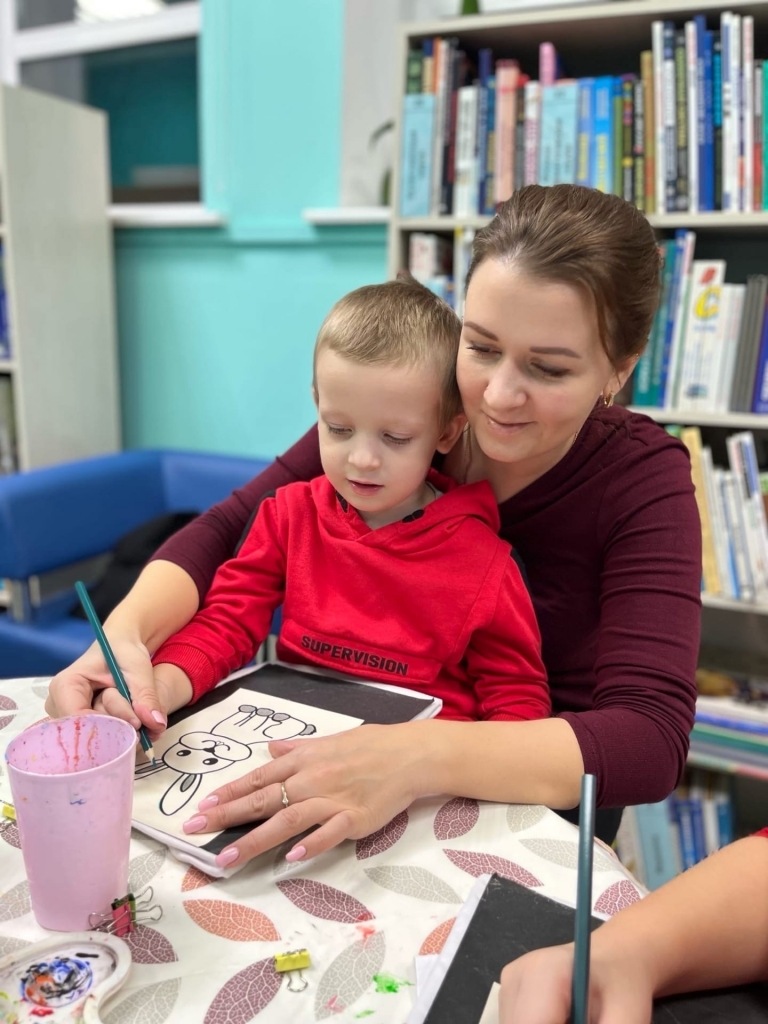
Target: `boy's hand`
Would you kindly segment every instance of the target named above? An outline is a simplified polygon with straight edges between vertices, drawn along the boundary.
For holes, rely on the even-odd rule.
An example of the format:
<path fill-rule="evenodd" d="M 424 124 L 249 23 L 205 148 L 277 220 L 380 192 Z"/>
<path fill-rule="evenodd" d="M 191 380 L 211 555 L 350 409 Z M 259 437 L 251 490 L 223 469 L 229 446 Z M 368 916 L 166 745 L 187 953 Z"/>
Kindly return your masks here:
<path fill-rule="evenodd" d="M 502 972 L 499 1011 L 499 1024 L 566 1024 L 570 1019 L 573 964 L 573 944 L 534 951 L 507 965 Z M 652 1015 L 652 986 L 641 962 L 612 949 L 607 944 L 594 950 L 590 966 L 589 1024 L 650 1024 Z"/>

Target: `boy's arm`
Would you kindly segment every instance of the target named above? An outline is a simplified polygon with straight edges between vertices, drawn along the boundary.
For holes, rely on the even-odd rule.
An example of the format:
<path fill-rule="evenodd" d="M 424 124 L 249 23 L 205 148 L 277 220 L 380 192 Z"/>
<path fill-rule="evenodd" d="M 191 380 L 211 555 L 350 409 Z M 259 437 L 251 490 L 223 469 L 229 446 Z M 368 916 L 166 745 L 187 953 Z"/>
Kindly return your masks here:
<path fill-rule="evenodd" d="M 600 1021 L 626 1024 L 648 1024 L 654 997 L 768 980 L 768 838 L 750 837 L 728 846 L 618 914 L 591 935 L 590 1002 Z M 570 945 L 538 950 L 510 963 L 501 974 L 500 1024 L 534 1021 L 538 1024 L 564 1024 L 569 1018 L 574 946 Z"/>
<path fill-rule="evenodd" d="M 154 655 L 153 664 L 157 667 L 157 678 L 172 686 L 175 693 L 185 690 L 180 673 L 161 669 L 161 664 L 171 664 L 181 671 L 191 683 L 193 701 L 209 690 L 219 681 L 251 660 L 267 634 L 274 611 L 283 602 L 285 582 L 285 549 L 275 497 L 264 500 L 239 553 L 218 570 L 202 608 L 185 627 L 166 641 Z"/>
<path fill-rule="evenodd" d="M 550 717 L 551 699 L 545 668 L 541 658 L 541 639 L 531 600 L 518 568 L 512 557 L 507 557 L 494 612 L 488 625 L 473 632 L 466 654 L 469 677 L 473 682 L 483 720 L 530 720 Z"/>

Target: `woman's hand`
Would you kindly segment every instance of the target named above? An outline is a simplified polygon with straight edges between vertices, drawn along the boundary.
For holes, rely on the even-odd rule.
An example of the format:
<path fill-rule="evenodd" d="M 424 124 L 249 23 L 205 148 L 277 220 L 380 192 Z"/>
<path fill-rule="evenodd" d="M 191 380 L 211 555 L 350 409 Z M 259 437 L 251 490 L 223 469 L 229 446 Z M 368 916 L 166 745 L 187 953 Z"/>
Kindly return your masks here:
<path fill-rule="evenodd" d="M 116 659 L 120 666 L 132 697 L 133 707 L 118 693 L 98 644 L 94 644 L 70 666 L 55 676 L 51 682 L 45 707 L 47 714 L 54 718 L 69 715 L 96 712 L 123 719 L 137 729 L 143 724 L 154 739 L 167 727 L 167 713 L 180 705 L 173 686 L 163 680 L 156 680 L 149 653 L 145 645 L 140 641 L 117 634 L 108 637 Z"/>
<path fill-rule="evenodd" d="M 499 1024 L 566 1024 L 570 1020 L 573 961 L 573 944 L 536 950 L 507 965 L 502 972 L 499 1011 Z M 608 949 L 598 948 L 593 951 L 590 968 L 589 1024 L 650 1024 L 652 1013 L 652 984 L 641 963 Z"/>
<path fill-rule="evenodd" d="M 395 725 L 367 725 L 325 738 L 273 742 L 268 746 L 274 760 L 216 791 L 200 802 L 198 813 L 183 825 L 187 833 L 216 831 L 260 819 L 268 819 L 236 843 L 222 851 L 215 860 L 221 867 L 243 862 L 319 825 L 288 853 L 286 860 L 295 861 L 311 858 L 347 839 L 359 839 L 381 828 L 418 797 L 434 790 L 430 787 L 435 759 L 434 739 L 439 736 L 440 723 L 418 722 Z M 289 805 L 283 806 L 281 782 L 285 787 Z"/>

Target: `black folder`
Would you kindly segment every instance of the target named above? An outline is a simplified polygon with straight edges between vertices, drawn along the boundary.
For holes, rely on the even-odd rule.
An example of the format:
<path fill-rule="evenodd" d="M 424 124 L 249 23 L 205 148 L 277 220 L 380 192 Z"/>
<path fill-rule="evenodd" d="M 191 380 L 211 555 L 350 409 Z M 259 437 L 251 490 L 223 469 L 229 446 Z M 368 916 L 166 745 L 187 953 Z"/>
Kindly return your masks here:
<path fill-rule="evenodd" d="M 575 911 L 528 888 L 494 874 L 490 880 L 425 1019 L 425 1024 L 477 1024 L 483 1012 L 493 983 L 498 981 L 503 967 L 525 953 L 539 948 L 573 941 Z M 768 985 L 762 984 L 689 996 L 674 996 L 656 1002 L 652 1024 L 766 1024 L 768 1020 Z M 603 922 L 592 917 L 592 931 Z"/>

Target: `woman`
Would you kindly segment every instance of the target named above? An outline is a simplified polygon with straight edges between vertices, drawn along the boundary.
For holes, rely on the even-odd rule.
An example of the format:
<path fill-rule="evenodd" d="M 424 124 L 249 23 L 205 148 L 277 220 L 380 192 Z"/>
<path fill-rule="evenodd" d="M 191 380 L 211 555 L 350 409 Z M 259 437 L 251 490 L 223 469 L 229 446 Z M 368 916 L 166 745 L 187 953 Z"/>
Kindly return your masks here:
<path fill-rule="evenodd" d="M 500 503 L 501 536 L 512 542 L 525 567 L 541 630 L 556 717 L 529 723 L 420 722 L 388 727 L 368 726 L 334 737 L 272 745 L 276 760 L 204 801 L 193 831 L 209 831 L 261 818 L 267 820 L 235 845 L 240 862 L 319 824 L 288 856 L 295 861 L 374 831 L 422 794 L 437 792 L 489 800 L 545 804 L 560 810 L 576 808 L 583 771 L 598 778 L 599 835 L 612 839 L 624 804 L 661 800 L 675 787 L 683 770 L 694 711 L 700 611 L 700 529 L 686 450 L 652 421 L 612 405 L 646 343 L 659 296 L 659 254 L 652 231 L 642 214 L 619 198 L 575 186 L 529 187 L 514 194 L 476 238 L 468 282 L 457 374 L 469 428 L 441 467 L 462 483 L 488 478 Z M 135 715 L 114 690 L 99 651 L 93 648 L 52 682 L 48 713 L 71 714 L 92 707 L 162 730 L 179 696 L 154 687 L 148 655 L 193 616 L 218 565 L 231 555 L 261 496 L 275 487 L 321 473 L 315 428 L 268 470 L 167 542 L 105 625 L 134 696 Z"/>

